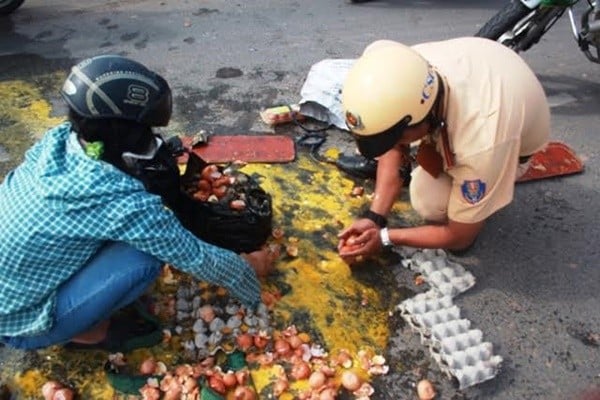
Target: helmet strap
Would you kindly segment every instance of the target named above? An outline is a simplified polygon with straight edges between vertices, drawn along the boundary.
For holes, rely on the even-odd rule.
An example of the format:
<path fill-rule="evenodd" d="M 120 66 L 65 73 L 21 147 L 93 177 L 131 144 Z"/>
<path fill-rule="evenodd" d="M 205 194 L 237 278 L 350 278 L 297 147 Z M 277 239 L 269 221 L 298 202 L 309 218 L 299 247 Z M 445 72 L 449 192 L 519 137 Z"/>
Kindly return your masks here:
<path fill-rule="evenodd" d="M 426 118 L 426 120 L 429 124 L 430 132 L 433 132 L 445 124 L 443 113 L 444 103 L 445 87 L 444 82 L 440 74 L 436 70 L 435 73 L 439 83 L 438 88 L 438 92 L 436 96 L 436 99 L 429 113 Z"/>
<path fill-rule="evenodd" d="M 446 90 L 443 79 L 440 74 L 436 71 L 440 84 L 438 94 L 431 113 L 433 118 L 435 118 L 435 124 L 432 128 L 440 131 L 442 143 L 442 147 L 447 166 L 451 169 L 455 164 L 455 156 L 450 145 L 446 122 L 444 118 L 444 97 Z"/>

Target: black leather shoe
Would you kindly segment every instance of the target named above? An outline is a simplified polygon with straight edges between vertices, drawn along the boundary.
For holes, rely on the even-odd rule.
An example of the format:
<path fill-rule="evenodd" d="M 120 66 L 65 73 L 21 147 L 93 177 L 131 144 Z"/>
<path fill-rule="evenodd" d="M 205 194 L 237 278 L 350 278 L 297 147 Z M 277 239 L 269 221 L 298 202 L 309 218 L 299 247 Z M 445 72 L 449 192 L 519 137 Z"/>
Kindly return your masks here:
<path fill-rule="evenodd" d="M 336 162 L 337 167 L 348 174 L 363 179 L 376 179 L 377 164 L 377 160 L 369 159 L 359 154 L 350 156 L 343 154 L 341 154 Z M 408 164 L 399 170 L 399 176 L 403 181 L 403 186 L 406 187 L 410 184 L 411 176 L 410 174 L 412 169 L 410 164 Z"/>
<path fill-rule="evenodd" d="M 377 160 L 369 159 L 361 155 L 354 155 L 350 156 L 343 154 L 339 156 L 336 162 L 336 166 L 341 170 L 355 177 L 366 179 L 373 179 L 376 177 L 377 165 Z"/>

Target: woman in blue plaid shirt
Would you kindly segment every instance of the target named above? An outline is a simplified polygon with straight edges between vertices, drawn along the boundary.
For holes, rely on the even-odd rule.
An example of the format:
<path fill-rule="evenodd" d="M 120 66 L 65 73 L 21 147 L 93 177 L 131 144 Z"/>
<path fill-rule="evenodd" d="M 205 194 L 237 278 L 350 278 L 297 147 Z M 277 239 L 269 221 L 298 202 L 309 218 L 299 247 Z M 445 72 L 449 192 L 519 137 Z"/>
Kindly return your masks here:
<path fill-rule="evenodd" d="M 260 285 L 257 277 L 267 273 L 272 267 L 272 259 L 266 250 L 240 255 L 204 242 L 185 229 L 159 196 L 149 193 L 141 180 L 135 178 L 138 161 L 152 159 L 164 143 L 152 131 L 152 126 L 167 126 L 172 108 L 170 87 L 162 77 L 134 61 L 123 57 L 107 55 L 85 60 L 73 67 L 60 92 L 70 107 L 69 121 L 50 130 L 26 154 L 23 163 L 7 175 L 0 187 L 0 294 L 0 341 L 15 348 L 32 349 L 70 342 L 79 346 L 115 350 L 128 332 L 126 328 L 110 321 L 113 313 L 138 299 L 157 277 L 164 263 L 169 263 L 199 279 L 225 287 L 246 306 L 253 307 L 260 302 Z"/>

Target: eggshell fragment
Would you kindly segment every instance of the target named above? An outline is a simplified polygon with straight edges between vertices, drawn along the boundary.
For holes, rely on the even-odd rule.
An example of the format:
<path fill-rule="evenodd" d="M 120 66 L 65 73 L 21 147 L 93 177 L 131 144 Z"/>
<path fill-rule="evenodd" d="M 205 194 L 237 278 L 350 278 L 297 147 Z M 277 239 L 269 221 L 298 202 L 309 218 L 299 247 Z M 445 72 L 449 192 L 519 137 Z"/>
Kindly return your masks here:
<path fill-rule="evenodd" d="M 48 381 L 43 385 L 41 390 L 43 396 L 45 400 L 52 400 L 54 395 L 56 391 L 62 387 L 62 386 L 59 382 L 55 381 Z"/>
<path fill-rule="evenodd" d="M 139 370 L 141 374 L 146 375 L 150 375 L 154 374 L 157 368 L 157 363 L 155 359 L 153 358 L 148 358 L 144 360 L 140 366 Z"/>
<path fill-rule="evenodd" d="M 57 390 L 56 391 L 52 399 L 53 400 L 71 400 L 74 398 L 74 394 L 72 390 L 68 388 L 61 388 Z"/>
<path fill-rule="evenodd" d="M 309 385 L 312 389 L 316 389 L 317 390 L 321 388 L 325 385 L 326 380 L 326 376 L 320 371 L 315 371 L 310 375 L 309 380 Z"/>
<path fill-rule="evenodd" d="M 237 400 L 256 400 L 256 392 L 251 388 L 247 386 L 237 386 L 234 392 L 234 399 Z"/>
<path fill-rule="evenodd" d="M 431 400 L 435 398 L 436 394 L 435 390 L 432 383 L 428 380 L 424 379 L 424 380 L 419 381 L 417 385 L 417 394 L 419 398 L 419 400 Z"/>
<path fill-rule="evenodd" d="M 341 380 L 342 386 L 349 391 L 353 392 L 357 390 L 361 387 L 362 383 L 360 378 L 354 371 L 349 370 L 342 372 Z"/>
<path fill-rule="evenodd" d="M 306 379 L 311 375 L 311 370 L 309 365 L 305 362 L 301 360 L 300 360 L 292 366 L 290 374 L 295 380 L 299 380 Z"/>

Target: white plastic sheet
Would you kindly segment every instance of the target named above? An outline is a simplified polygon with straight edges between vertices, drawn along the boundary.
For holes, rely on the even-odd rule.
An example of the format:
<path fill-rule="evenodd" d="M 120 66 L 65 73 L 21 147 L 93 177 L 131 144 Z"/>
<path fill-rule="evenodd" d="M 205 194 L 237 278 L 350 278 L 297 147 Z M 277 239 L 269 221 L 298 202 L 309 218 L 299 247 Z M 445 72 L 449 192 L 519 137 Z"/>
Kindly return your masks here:
<path fill-rule="evenodd" d="M 301 90 L 300 113 L 317 120 L 331 124 L 343 130 L 348 130 L 346 125 L 341 103 L 341 92 L 344 81 L 349 70 L 356 60 L 354 59 L 325 59 L 313 65 L 309 71 L 305 82 Z"/>

